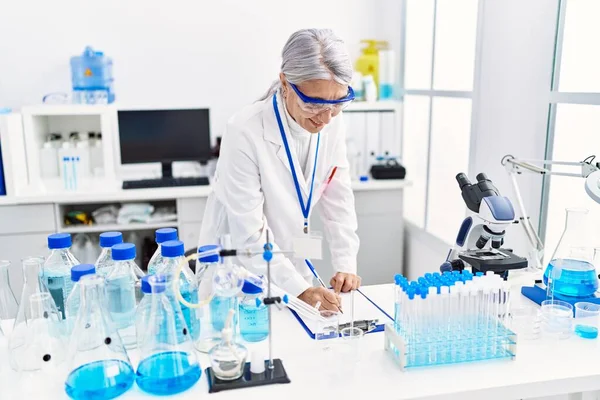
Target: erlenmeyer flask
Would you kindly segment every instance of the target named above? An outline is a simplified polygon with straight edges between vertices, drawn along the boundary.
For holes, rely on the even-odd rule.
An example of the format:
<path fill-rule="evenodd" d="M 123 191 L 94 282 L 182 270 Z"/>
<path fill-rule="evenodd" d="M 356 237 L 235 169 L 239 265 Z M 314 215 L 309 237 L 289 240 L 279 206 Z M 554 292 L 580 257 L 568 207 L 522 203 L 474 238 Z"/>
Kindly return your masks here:
<path fill-rule="evenodd" d="M 5 260 L 0 260 L 0 320 L 5 319 L 12 319 L 16 314 L 18 308 L 16 298 L 12 289 L 9 282 L 9 273 L 8 269 L 10 265 L 10 262 Z"/>
<path fill-rule="evenodd" d="M 549 297 L 557 296 L 578 297 L 587 297 L 593 295 L 598 288 L 598 280 L 595 268 L 593 264 L 595 253 L 594 243 L 589 242 L 593 237 L 590 233 L 588 222 L 588 209 L 566 209 L 565 228 L 544 275 L 544 282 L 551 291 Z M 548 280 L 550 277 L 550 285 Z"/>
<path fill-rule="evenodd" d="M 166 395 L 178 393 L 186 390 L 195 384 L 201 376 L 201 369 L 198 362 L 191 337 L 186 325 L 179 303 L 173 302 L 168 293 L 171 285 L 169 279 L 163 275 L 154 275 L 148 279 L 153 293 L 147 329 L 149 333 L 140 345 L 141 360 L 137 369 L 137 375 L 136 382 L 141 389 L 149 393 L 160 395 Z M 182 329 L 181 336 L 178 330 Z"/>
<path fill-rule="evenodd" d="M 69 373 L 65 383 L 66 392 L 72 399 L 111 399 L 120 395 L 130 389 L 135 379 L 135 375 L 124 346 L 108 311 L 105 293 L 104 279 L 96 275 L 85 275 L 79 281 L 81 288 L 80 306 L 69 344 L 68 356 L 70 365 Z"/>
<path fill-rule="evenodd" d="M 16 371 L 34 371 L 42 369 L 48 363 L 58 366 L 65 358 L 65 347 L 62 326 L 62 318 L 49 292 L 37 292 L 32 294 L 20 305 L 19 312 L 9 343 L 9 354 L 11 365 Z"/>

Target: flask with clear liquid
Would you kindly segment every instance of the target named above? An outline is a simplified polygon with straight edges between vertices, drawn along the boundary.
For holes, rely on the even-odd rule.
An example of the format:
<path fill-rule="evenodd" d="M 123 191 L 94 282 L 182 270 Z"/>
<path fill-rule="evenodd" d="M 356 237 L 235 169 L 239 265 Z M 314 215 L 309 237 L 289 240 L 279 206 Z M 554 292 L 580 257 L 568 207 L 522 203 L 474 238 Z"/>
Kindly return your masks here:
<path fill-rule="evenodd" d="M 11 264 L 10 261 L 4 260 L 0 260 L 0 321 L 4 319 L 10 319 L 14 318 L 18 308 L 16 297 L 10 285 L 9 278 L 9 268 Z"/>
<path fill-rule="evenodd" d="M 115 263 L 111 271 L 106 277 L 106 289 L 108 300 L 108 309 L 121 337 L 122 341 L 126 348 L 134 348 L 136 344 L 135 321 L 135 314 L 136 306 L 142 298 L 141 287 L 141 279 L 144 274 L 135 263 L 136 251 L 135 245 L 131 243 L 122 243 L 112 246 L 112 256 Z"/>
<path fill-rule="evenodd" d="M 173 228 L 162 228 L 155 231 L 155 240 L 158 246 L 157 250 L 155 252 L 151 258 L 148 264 L 148 274 L 151 275 L 157 273 L 157 267 L 163 263 L 163 257 L 161 251 L 161 246 L 164 242 L 178 239 L 177 229 Z"/>
<path fill-rule="evenodd" d="M 170 278 L 164 275 L 159 274 L 150 276 L 148 280 L 151 287 L 151 305 L 146 327 L 147 333 L 146 337 L 141 343 L 140 350 L 141 360 L 138 366 L 136 382 L 139 388 L 148 393 L 159 395 L 169 395 L 182 392 L 193 386 L 199 379 L 201 375 L 201 369 L 196 356 L 191 337 L 178 302 L 174 302 L 169 294 Z"/>
<path fill-rule="evenodd" d="M 51 252 L 44 262 L 42 270 L 42 279 L 53 298 L 57 307 L 61 314 L 63 319 L 65 318 L 65 302 L 72 289 L 71 274 L 71 268 L 80 263 L 70 251 L 71 243 L 71 235 L 67 233 L 56 233 L 48 236 L 47 243 Z"/>
<path fill-rule="evenodd" d="M 242 292 L 244 296 L 240 302 L 239 307 L 239 322 L 240 334 L 243 339 L 248 342 L 259 342 L 265 340 L 269 334 L 268 306 L 264 304 L 264 300 L 263 290 L 261 286 L 247 279 L 242 288 Z"/>
<path fill-rule="evenodd" d="M 235 342 L 233 338 L 233 331 L 231 326 L 233 319 L 233 309 L 231 309 L 226 320 L 226 325 L 221 332 L 221 342 L 211 349 L 208 354 L 209 355 L 212 371 L 216 377 L 222 380 L 234 380 L 240 378 L 244 372 L 246 361 L 248 354 L 246 347 L 241 344 Z"/>
<path fill-rule="evenodd" d="M 114 265 L 114 262 L 112 258 L 112 252 L 111 247 L 117 244 L 123 243 L 123 236 L 121 232 L 114 232 L 104 232 L 99 235 L 99 243 L 102 250 L 98 258 L 95 263 L 96 269 L 96 273 L 101 276 L 106 277 Z"/>
<path fill-rule="evenodd" d="M 172 282 L 171 279 L 179 279 L 179 289 L 183 299 L 190 303 L 194 304 L 198 303 L 198 287 L 196 279 L 187 262 L 185 264 L 179 277 L 174 276 L 180 264 L 184 259 L 184 246 L 183 242 L 176 240 L 162 242 L 161 247 L 162 263 L 156 265 L 156 273 L 164 275 Z M 195 310 L 187 307 L 182 304 L 180 306 L 184 316 L 185 321 L 189 329 L 192 340 L 197 340 L 200 335 L 200 320 Z M 169 290 L 170 299 L 174 302 L 179 303 L 174 294 Z"/>
<path fill-rule="evenodd" d="M 68 356 L 70 370 L 65 383 L 65 390 L 68 396 L 74 399 L 112 399 L 124 393 L 132 387 L 135 379 L 135 374 L 120 336 L 108 310 L 105 290 L 104 279 L 97 275 L 86 275 L 80 279 L 81 291 L 81 301 L 76 321 L 69 345 Z"/>
<path fill-rule="evenodd" d="M 34 371 L 42 369 L 44 364 L 51 361 L 58 364 L 64 359 L 64 341 L 62 321 L 62 317 L 55 304 L 51 295 L 40 278 L 42 259 L 32 257 L 23 260 L 24 283 L 16 319 L 9 340 L 9 356 L 11 367 L 16 371 Z"/>
<path fill-rule="evenodd" d="M 548 297 L 561 296 L 581 298 L 592 296 L 598 288 L 598 278 L 594 263 L 595 251 L 594 244 L 589 241 L 594 237 L 590 234 L 588 222 L 588 209 L 566 209 L 565 228 L 542 279 L 548 288 Z"/>

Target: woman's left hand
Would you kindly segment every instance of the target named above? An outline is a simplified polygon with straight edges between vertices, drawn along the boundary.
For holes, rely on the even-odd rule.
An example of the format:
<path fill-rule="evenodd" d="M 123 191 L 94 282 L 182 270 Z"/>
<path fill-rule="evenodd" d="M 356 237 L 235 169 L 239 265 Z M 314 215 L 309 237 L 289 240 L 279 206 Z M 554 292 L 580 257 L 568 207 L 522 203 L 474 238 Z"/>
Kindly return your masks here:
<path fill-rule="evenodd" d="M 361 284 L 361 279 L 358 275 L 350 273 L 337 272 L 330 280 L 330 284 L 333 288 L 336 293 L 344 292 L 348 292 L 359 288 Z"/>

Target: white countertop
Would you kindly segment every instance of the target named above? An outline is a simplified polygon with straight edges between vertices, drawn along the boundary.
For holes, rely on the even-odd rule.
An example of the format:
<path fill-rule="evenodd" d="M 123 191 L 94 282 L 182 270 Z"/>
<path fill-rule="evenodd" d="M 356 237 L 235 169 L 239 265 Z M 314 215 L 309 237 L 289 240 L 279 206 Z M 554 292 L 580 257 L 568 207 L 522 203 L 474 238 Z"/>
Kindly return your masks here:
<path fill-rule="evenodd" d="M 65 204 L 63 203 L 76 204 L 103 202 L 138 201 L 171 199 L 180 198 L 205 197 L 211 193 L 211 186 L 176 187 L 168 188 L 136 189 L 123 190 L 120 182 L 109 184 L 104 184 L 94 190 L 83 192 L 34 192 L 28 193 L 18 196 L 0 196 L 0 206 L 5 205 L 50 203 Z M 364 182 L 353 182 L 352 187 L 354 191 L 398 190 L 410 185 L 410 181 L 402 180 L 371 180 Z"/>
<path fill-rule="evenodd" d="M 316 342 L 310 339 L 288 310 L 274 311 L 274 354 L 276 358 L 281 358 L 291 380 L 291 384 L 222 392 L 208 397 L 222 400 L 243 398 L 280 399 L 341 398 L 345 396 L 349 399 L 416 399 L 507 400 L 596 390 L 600 390 L 600 340 L 585 340 L 574 336 L 558 343 L 543 340 L 519 342 L 516 360 L 482 362 L 427 368 L 402 372 L 383 349 L 384 335 L 380 333 L 366 335 L 362 343 L 362 354 L 360 362 L 353 366 L 334 357 L 327 358 Z M 393 285 L 379 285 L 364 288 L 364 292 L 389 313 L 393 307 Z M 207 383 L 204 371 L 201 380 L 193 388 L 173 398 L 190 399 L 207 398 Z M 2 398 L 17 398 L 16 386 L 0 383 L 2 390 Z M 135 386 L 124 395 L 123 399 L 150 398 Z M 52 395 L 46 393 L 36 398 L 61 399 L 66 397 L 61 389 Z M 10 371 L 3 377 L 9 382 L 14 382 L 15 374 Z M 132 363 L 137 366 L 138 356 L 135 351 L 131 353 Z M 208 365 L 206 357 L 201 355 L 200 359 L 203 369 Z M 516 294 L 513 298 L 517 301 L 529 301 Z M 0 349 L 0 361 L 4 359 L 5 349 Z"/>

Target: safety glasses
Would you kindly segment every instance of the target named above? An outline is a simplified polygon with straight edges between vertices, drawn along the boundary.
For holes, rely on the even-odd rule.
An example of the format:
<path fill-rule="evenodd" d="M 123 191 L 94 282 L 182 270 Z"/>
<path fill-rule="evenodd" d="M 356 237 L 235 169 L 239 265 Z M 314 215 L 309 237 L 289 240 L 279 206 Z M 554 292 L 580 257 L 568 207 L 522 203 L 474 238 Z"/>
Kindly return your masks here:
<path fill-rule="evenodd" d="M 344 98 L 333 100 L 328 100 L 317 98 L 307 96 L 300 91 L 296 85 L 288 81 L 289 84 L 297 95 L 299 100 L 298 103 L 301 109 L 306 112 L 316 114 L 329 110 L 333 113 L 336 114 L 347 107 L 355 98 L 354 90 L 349 85 L 347 94 Z"/>

